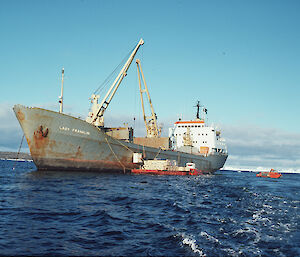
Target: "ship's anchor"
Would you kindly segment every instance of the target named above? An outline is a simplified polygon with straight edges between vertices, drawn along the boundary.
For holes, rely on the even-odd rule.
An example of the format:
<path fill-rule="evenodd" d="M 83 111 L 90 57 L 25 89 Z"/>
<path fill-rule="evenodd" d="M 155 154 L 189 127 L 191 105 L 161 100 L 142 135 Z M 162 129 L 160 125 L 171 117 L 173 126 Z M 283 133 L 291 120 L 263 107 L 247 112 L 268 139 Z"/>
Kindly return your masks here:
<path fill-rule="evenodd" d="M 41 134 L 42 134 L 43 137 L 47 137 L 49 131 L 47 127 L 44 132 L 43 130 L 43 126 L 41 125 L 39 129 Z"/>

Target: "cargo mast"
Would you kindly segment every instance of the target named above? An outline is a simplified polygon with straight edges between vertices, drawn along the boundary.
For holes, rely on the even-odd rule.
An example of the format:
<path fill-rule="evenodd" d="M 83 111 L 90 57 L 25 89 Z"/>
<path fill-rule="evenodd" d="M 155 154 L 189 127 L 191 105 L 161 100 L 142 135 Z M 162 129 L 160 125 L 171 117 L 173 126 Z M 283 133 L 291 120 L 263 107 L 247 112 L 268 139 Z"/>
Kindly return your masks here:
<path fill-rule="evenodd" d="M 137 65 L 138 77 L 139 81 L 139 85 L 141 101 L 143 114 L 145 124 L 147 132 L 147 136 L 145 137 L 152 138 L 156 138 L 160 136 L 160 132 L 161 132 L 157 125 L 157 118 L 153 108 L 152 102 L 150 96 L 147 85 L 145 80 L 140 61 L 138 58 L 136 61 Z M 146 93 L 147 95 L 151 110 L 152 115 L 147 117 L 145 113 L 144 103 L 143 98 L 143 93 Z M 142 77 L 143 83 L 145 87 L 146 88 L 142 89 L 141 80 L 141 75 Z"/>
<path fill-rule="evenodd" d="M 103 117 L 104 113 L 116 92 L 119 86 L 123 79 L 127 74 L 127 72 L 140 46 L 144 44 L 144 43 L 143 39 L 140 39 L 140 40 L 133 51 L 125 64 L 103 99 L 99 105 L 98 103 L 99 95 L 97 95 L 93 94 L 91 97 L 93 105 L 92 108 L 92 112 L 90 112 L 88 117 L 87 117 L 86 121 L 95 125 L 96 126 L 104 126 L 104 119 Z"/>

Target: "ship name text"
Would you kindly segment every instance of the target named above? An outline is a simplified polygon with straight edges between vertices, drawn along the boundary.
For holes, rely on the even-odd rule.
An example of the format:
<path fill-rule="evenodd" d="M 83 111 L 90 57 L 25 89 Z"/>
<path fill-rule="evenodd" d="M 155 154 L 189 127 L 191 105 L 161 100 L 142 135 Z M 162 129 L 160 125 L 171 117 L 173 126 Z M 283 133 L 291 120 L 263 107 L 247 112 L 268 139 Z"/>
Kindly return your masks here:
<path fill-rule="evenodd" d="M 90 132 L 81 130 L 79 129 L 66 127 L 64 126 L 60 126 L 59 129 L 61 131 L 70 131 L 72 132 L 81 134 L 86 135 L 90 135 Z"/>

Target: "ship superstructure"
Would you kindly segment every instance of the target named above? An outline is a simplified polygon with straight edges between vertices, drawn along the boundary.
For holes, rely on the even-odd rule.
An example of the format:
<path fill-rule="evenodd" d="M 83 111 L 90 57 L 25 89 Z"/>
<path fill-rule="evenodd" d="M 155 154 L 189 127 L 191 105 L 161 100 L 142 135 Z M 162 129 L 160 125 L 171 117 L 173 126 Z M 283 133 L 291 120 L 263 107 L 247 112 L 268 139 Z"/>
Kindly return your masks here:
<path fill-rule="evenodd" d="M 208 126 L 205 121 L 205 114 L 207 113 L 207 109 L 199 104 L 198 101 L 197 106 L 197 115 L 195 120 L 184 121 L 180 119 L 180 120 L 175 122 L 174 127 L 169 129 L 169 135 L 171 143 L 171 146 L 173 150 L 185 152 L 207 156 L 207 155 L 216 153 L 227 154 L 227 148 L 225 140 L 221 136 L 221 132 L 216 127 L 212 126 Z M 201 119 L 199 116 L 199 110 L 201 108 L 203 114 Z"/>

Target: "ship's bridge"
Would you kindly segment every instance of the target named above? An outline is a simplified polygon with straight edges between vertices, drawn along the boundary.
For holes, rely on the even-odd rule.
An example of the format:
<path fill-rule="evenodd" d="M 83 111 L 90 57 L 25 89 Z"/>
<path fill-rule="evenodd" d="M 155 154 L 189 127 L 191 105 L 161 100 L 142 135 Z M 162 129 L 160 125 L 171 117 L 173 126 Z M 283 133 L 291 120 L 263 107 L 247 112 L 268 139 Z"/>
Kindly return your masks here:
<path fill-rule="evenodd" d="M 197 120 L 185 121 L 180 120 L 174 123 L 174 127 L 169 129 L 169 135 L 171 143 L 172 149 L 175 150 L 197 154 L 201 154 L 206 155 L 216 153 L 220 153 L 227 154 L 227 149 L 226 144 L 224 139 L 219 135 L 222 133 L 212 126 L 207 126 L 203 119 L 195 119 Z"/>

